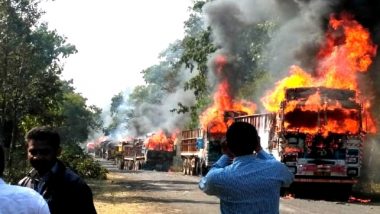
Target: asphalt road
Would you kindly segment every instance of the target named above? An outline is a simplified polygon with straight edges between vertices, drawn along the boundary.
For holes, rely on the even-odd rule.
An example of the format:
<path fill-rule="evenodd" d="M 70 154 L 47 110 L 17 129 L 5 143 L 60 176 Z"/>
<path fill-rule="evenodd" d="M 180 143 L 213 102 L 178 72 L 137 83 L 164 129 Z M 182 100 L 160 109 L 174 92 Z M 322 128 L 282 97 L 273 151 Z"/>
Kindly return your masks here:
<path fill-rule="evenodd" d="M 198 182 L 200 178 L 195 176 L 185 176 L 180 173 L 174 172 L 140 171 L 120 171 L 109 161 L 102 160 L 101 163 L 113 173 L 123 177 L 123 182 L 118 184 L 124 187 L 124 191 L 132 194 L 126 195 L 136 203 L 148 204 L 159 207 L 161 211 L 155 213 L 181 213 L 185 214 L 202 213 L 208 214 L 219 213 L 219 200 L 215 197 L 206 195 L 198 189 Z M 369 213 L 380 214 L 380 204 L 375 202 L 367 203 L 350 203 L 342 201 L 333 201 L 306 199 L 288 197 L 280 199 L 280 213 L 289 214 L 297 213 L 312 214 L 332 214 L 336 213 L 353 214 L 365 214 Z"/>

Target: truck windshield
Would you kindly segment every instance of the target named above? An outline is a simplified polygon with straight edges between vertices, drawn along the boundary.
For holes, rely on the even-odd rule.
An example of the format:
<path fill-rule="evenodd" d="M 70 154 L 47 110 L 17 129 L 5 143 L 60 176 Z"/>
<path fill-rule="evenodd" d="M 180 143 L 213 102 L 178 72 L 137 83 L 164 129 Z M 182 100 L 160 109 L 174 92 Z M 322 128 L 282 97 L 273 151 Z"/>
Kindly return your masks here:
<path fill-rule="evenodd" d="M 361 127 L 361 106 L 357 101 L 355 95 L 355 91 L 351 90 L 339 89 L 320 87 L 306 87 L 304 88 L 295 88 L 286 90 L 286 97 L 282 106 L 284 123 L 283 123 L 285 131 L 294 131 L 309 134 L 316 134 L 321 133 L 326 136 L 327 133 L 330 132 L 342 134 L 347 133 L 355 134 L 359 132 Z"/>
<path fill-rule="evenodd" d="M 360 130 L 360 112 L 356 109 L 330 109 L 326 108 L 319 111 L 314 111 L 304 110 L 301 108 L 295 108 L 292 112 L 287 112 L 284 116 L 284 128 L 288 131 L 299 131 L 305 133 L 314 134 L 322 131 L 327 132 L 332 132 L 341 134 L 346 133 L 357 134 Z"/>
<path fill-rule="evenodd" d="M 283 149 L 285 153 L 298 153 L 298 157 L 306 158 L 329 159 L 346 159 L 346 136 L 341 134 L 337 134 L 331 133 L 326 136 L 326 137 L 318 134 L 316 135 L 306 135 L 297 133 L 297 134 L 288 133 L 285 137 L 287 142 L 287 146 Z"/>

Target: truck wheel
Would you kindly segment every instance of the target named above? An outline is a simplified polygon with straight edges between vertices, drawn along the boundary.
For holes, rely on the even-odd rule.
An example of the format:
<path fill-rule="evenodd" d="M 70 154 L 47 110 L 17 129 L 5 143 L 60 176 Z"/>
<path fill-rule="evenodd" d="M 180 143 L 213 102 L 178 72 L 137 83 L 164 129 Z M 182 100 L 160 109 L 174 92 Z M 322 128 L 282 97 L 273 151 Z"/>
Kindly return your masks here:
<path fill-rule="evenodd" d="M 128 170 L 133 170 L 133 165 L 134 167 L 133 161 L 128 161 Z"/>
<path fill-rule="evenodd" d="M 119 161 L 118 168 L 121 170 L 125 169 L 124 168 L 124 161 L 120 160 L 122 161 Z"/>
<path fill-rule="evenodd" d="M 187 170 L 186 169 L 187 163 L 187 159 L 183 160 L 183 165 L 182 170 L 184 175 L 187 175 Z"/>
<path fill-rule="evenodd" d="M 139 163 L 137 160 L 134 164 L 134 170 L 137 171 L 139 170 Z"/>
<path fill-rule="evenodd" d="M 200 166 L 199 168 L 199 163 L 198 159 L 195 159 L 194 176 L 195 175 L 199 175 L 199 170 Z"/>

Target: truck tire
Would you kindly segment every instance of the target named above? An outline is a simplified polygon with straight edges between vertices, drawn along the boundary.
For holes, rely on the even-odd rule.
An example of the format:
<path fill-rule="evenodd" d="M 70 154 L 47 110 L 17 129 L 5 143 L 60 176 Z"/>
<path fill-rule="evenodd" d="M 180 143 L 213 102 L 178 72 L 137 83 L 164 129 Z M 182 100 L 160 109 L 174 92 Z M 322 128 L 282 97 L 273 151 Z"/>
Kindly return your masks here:
<path fill-rule="evenodd" d="M 187 175 L 187 171 L 186 168 L 187 164 L 187 160 L 186 157 L 183 161 L 183 163 L 182 170 L 184 175 Z"/>
<path fill-rule="evenodd" d="M 195 175 L 199 175 L 200 174 L 200 170 L 199 161 L 200 160 L 196 159 L 195 171 Z"/>
<path fill-rule="evenodd" d="M 128 161 L 128 170 L 133 170 L 133 165 L 134 167 L 133 161 Z"/>
<path fill-rule="evenodd" d="M 194 169 L 190 164 L 189 169 L 189 173 L 192 177 L 195 173 L 193 172 L 195 171 L 195 167 Z"/>
<path fill-rule="evenodd" d="M 186 166 L 186 174 L 189 175 L 190 175 L 190 165 L 188 163 Z"/>
<path fill-rule="evenodd" d="M 120 160 L 118 166 L 119 170 L 123 170 L 124 168 L 124 161 L 122 160 Z"/>
<path fill-rule="evenodd" d="M 137 171 L 139 170 L 139 161 L 136 161 L 134 164 L 134 170 Z"/>

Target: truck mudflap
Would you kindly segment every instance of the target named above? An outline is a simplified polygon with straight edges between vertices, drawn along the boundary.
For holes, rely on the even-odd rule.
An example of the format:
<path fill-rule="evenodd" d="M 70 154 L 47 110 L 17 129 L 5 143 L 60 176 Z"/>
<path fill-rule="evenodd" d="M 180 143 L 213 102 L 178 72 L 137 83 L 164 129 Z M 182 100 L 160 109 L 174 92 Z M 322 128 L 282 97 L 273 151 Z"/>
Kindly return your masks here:
<path fill-rule="evenodd" d="M 320 178 L 296 178 L 295 177 L 294 182 L 305 183 L 331 183 L 348 184 L 355 184 L 359 181 L 355 179 L 338 179 Z"/>

